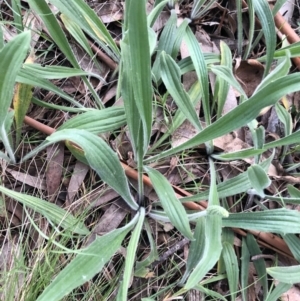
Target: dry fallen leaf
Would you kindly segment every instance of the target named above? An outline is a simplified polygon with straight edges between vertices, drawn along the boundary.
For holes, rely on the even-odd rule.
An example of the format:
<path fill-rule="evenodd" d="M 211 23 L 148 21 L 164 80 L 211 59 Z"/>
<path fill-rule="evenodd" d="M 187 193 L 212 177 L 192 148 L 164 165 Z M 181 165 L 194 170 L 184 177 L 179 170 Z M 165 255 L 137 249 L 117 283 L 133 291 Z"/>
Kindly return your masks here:
<path fill-rule="evenodd" d="M 78 191 L 89 169 L 89 167 L 85 164 L 79 161 L 77 161 L 74 168 L 68 187 L 67 192 L 67 202 L 69 206 L 72 202 L 73 202 L 74 198 Z"/>
<path fill-rule="evenodd" d="M 62 175 L 64 159 L 64 144 L 62 143 L 58 143 L 47 148 L 47 157 L 48 163 L 46 171 L 46 179 L 47 191 L 49 199 L 49 201 L 54 201 L 54 200 L 59 189 L 61 187 Z"/>
<path fill-rule="evenodd" d="M 16 180 L 35 188 L 45 190 L 46 188 L 46 181 L 39 176 L 32 176 L 27 173 L 25 173 L 18 171 L 13 170 L 9 168 L 7 168 L 6 171 L 8 171 Z"/>
<path fill-rule="evenodd" d="M 235 67 L 235 75 L 237 79 L 241 84 L 247 96 L 250 97 L 261 82 L 263 76 L 264 70 L 264 66 L 259 62 L 256 60 L 250 59 L 246 61 L 242 61 L 236 69 Z"/>

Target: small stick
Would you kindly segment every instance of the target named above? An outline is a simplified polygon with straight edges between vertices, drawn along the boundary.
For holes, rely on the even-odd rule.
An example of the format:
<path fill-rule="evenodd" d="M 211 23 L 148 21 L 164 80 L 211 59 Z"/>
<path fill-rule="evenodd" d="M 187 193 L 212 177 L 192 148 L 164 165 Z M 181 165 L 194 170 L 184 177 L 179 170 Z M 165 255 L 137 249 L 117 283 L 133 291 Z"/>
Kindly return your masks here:
<path fill-rule="evenodd" d="M 187 244 L 189 243 L 189 239 L 185 238 L 181 240 L 174 245 L 167 251 L 161 256 L 160 256 L 158 260 L 154 261 L 151 265 L 151 270 L 152 270 L 158 265 L 164 262 L 165 261 L 172 255 L 177 251 L 181 249 Z"/>

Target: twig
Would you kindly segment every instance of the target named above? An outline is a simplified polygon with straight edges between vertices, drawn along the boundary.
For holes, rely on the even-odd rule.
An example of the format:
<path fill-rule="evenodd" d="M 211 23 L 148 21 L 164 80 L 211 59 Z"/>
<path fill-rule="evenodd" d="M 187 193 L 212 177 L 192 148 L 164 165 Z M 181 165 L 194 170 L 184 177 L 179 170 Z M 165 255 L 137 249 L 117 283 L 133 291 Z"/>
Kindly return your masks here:
<path fill-rule="evenodd" d="M 97 56 L 99 58 L 110 68 L 113 70 L 116 70 L 118 66 L 119 65 L 115 62 L 108 56 L 103 52 L 93 43 L 89 41 L 88 41 L 90 46 Z"/>
<path fill-rule="evenodd" d="M 247 232 L 251 233 L 257 237 L 257 241 L 261 246 L 267 247 L 276 251 L 284 255 L 289 257 L 294 258 L 292 254 L 284 240 L 274 234 L 250 230 L 246 231 L 236 228 L 232 228 L 233 231 L 238 234 L 245 237 L 247 234 Z M 27 116 L 26 116 L 24 120 L 25 123 L 32 126 L 34 128 L 43 132 L 48 135 L 49 135 L 55 132 L 55 129 L 45 125 Z M 201 205 L 193 202 L 184 202 L 183 204 L 187 209 L 196 210 L 204 210 L 207 206 L 207 202 L 200 201 Z M 138 178 L 137 172 L 133 169 L 123 162 L 120 162 L 127 176 L 134 179 Z M 176 186 L 173 186 L 177 197 L 189 196 L 193 195 L 188 192 Z M 144 184 L 150 187 L 153 187 L 149 177 L 143 174 L 143 180 Z"/>
<path fill-rule="evenodd" d="M 151 265 L 151 270 L 152 270 L 158 265 L 164 262 L 165 261 L 176 252 L 181 249 L 187 244 L 189 243 L 189 239 L 185 238 L 175 244 L 167 251 L 161 256 L 160 256 L 158 260 L 154 261 Z"/>

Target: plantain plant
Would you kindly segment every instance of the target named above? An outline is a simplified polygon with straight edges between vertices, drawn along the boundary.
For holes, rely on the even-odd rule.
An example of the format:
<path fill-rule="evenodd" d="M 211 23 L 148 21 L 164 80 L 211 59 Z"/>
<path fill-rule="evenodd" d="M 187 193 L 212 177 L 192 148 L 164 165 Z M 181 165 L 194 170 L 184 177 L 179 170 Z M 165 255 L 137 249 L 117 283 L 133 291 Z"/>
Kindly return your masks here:
<path fill-rule="evenodd" d="M 57 274 L 53 280 L 40 294 L 37 300 L 61 300 L 100 272 L 119 249 L 127 236 L 127 253 L 120 279 L 116 300 L 128 300 L 128 290 L 132 275 L 142 275 L 157 258 L 157 249 L 152 237 L 149 220 L 169 221 L 191 244 L 184 274 L 171 288 L 172 297 L 181 296 L 193 288 L 208 295 L 225 300 L 224 296 L 210 290 L 205 285 L 204 278 L 218 263 L 220 275 L 225 273 L 229 284 L 231 300 L 235 300 L 240 285 L 244 300 L 247 300 L 249 258 L 261 252 L 251 233 L 242 242 L 242 257 L 240 271 L 233 245 L 234 234 L 231 228 L 277 233 L 286 241 L 295 258 L 299 261 L 298 238 L 295 234 L 300 233 L 300 212 L 285 208 L 285 203 L 300 204 L 299 190 L 291 186 L 289 190 L 290 197 L 265 195 L 264 190 L 271 182 L 267 173 L 275 153 L 264 159 L 261 154 L 279 147 L 294 144 L 300 137 L 299 130 L 293 133 L 290 126 L 290 114 L 277 102 L 286 95 L 299 90 L 299 73 L 288 75 L 291 57 L 300 55 L 299 44 L 276 50 L 275 28 L 271 10 L 264 0 L 253 1 L 253 9 L 248 13 L 254 18 L 254 10 L 261 23 L 267 47 L 266 56 L 260 59 L 265 61 L 266 67 L 263 81 L 249 99 L 233 75 L 231 53 L 226 44 L 222 42 L 220 55 L 203 53 L 191 29 L 192 20 L 186 19 L 177 27 L 177 14 L 172 10 L 170 18 L 159 38 L 151 27 L 168 1 L 157 1 L 150 14 L 146 15 L 146 1 L 136 0 L 125 0 L 125 12 L 122 27 L 122 39 L 119 48 L 104 25 L 92 9 L 82 0 L 28 0 L 30 9 L 41 17 L 53 42 L 64 55 L 72 67 L 42 67 L 26 59 L 30 46 L 30 31 L 24 31 L 3 46 L 0 53 L 0 97 L 1 105 L 0 116 L 1 128 L 0 137 L 6 152 L 0 152 L 1 159 L 16 165 L 15 150 L 21 138 L 20 128 L 29 105 L 28 99 L 39 105 L 45 105 L 41 100 L 34 98 L 30 92 L 32 87 L 39 87 L 54 92 L 70 103 L 70 107 L 58 107 L 79 114 L 67 121 L 35 149 L 21 158 L 19 163 L 23 163 L 50 145 L 64 140 L 75 157 L 85 163 L 99 175 L 101 179 L 117 192 L 131 209 L 130 221 L 122 227 L 97 238 L 88 246 L 77 250 L 75 258 Z M 67 30 L 88 54 L 92 56 L 86 36 L 94 39 L 118 65 L 118 90 L 124 106 L 106 108 L 89 81 L 88 76 L 95 75 L 82 71 L 59 24 L 57 15 L 53 14 L 47 1 L 56 7 Z M 192 149 L 204 143 L 209 165 L 210 185 L 209 190 L 179 199 L 170 183 L 151 163 Z M 56 205 L 26 194 L 13 191 L 0 186 L 2 194 L 13 199 L 43 215 L 55 225 L 84 237 L 89 235 L 90 231 L 82 221 Z M 274 300 L 300 278 L 300 266 L 267 268 L 261 258 L 256 264 L 265 300 Z M 130 186 L 118 156 L 99 135 L 116 130 L 123 127 L 128 130 L 138 174 L 138 187 L 136 193 Z M 157 107 L 154 91 L 159 89 L 167 92 L 176 103 L 178 109 L 167 132 L 152 146 L 151 139 L 154 113 Z M 86 108 L 51 83 L 51 79 L 66 78 L 71 76 L 81 76 L 94 98 L 95 108 Z M 266 209 L 256 212 L 230 213 L 225 198 L 244 194 L 255 195 L 283 204 L 281 209 Z M 250 127 L 255 147 L 231 153 L 219 153 L 215 151 L 214 140 L 244 126 Z M 258 127 L 256 119 L 264 108 L 274 105 L 285 126 L 285 137 L 265 144 L 263 129 Z M 216 162 L 246 159 L 251 157 L 255 158 L 255 163 L 237 176 L 223 182 L 218 181 Z M 186 119 L 196 128 L 196 135 L 179 146 L 160 150 L 161 146 Z M 240 92 L 241 98 L 240 104 L 226 115 L 222 114 L 230 85 Z M 142 261 L 137 261 L 137 252 L 143 228 L 152 242 L 150 255 Z M 146 172 L 159 199 L 148 211 L 149 201 L 144 195 L 143 176 Z M 207 199 L 207 208 L 202 212 L 188 212 L 184 206 L 185 202 Z M 190 71 L 196 71 L 197 81 L 187 92 L 182 86 L 181 76 Z M 213 100 L 217 107 L 215 119 L 209 88 L 208 72 L 215 73 L 217 80 Z M 179 48 L 182 41 L 186 42 L 190 56 L 182 60 L 177 59 Z M 191 19 L 199 18 L 202 1 L 195 1 Z M 267 274 L 281 282 L 271 292 L 268 287 Z M 204 122 L 200 122 L 195 106 L 200 102 L 203 109 Z M 15 119 L 16 140 L 11 134 Z M 278 65 L 269 73 L 273 60 Z M 164 291 L 146 299 L 153 300 Z M 13 111 L 9 110 L 14 93 Z M 14 91 L 15 82 L 21 88 Z"/>

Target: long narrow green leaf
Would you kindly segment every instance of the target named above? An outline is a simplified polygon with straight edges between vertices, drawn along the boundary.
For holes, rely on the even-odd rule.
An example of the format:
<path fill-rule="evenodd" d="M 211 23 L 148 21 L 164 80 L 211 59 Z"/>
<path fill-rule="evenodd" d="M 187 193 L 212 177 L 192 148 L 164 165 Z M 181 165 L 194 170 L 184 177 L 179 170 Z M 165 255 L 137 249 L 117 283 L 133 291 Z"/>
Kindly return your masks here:
<path fill-rule="evenodd" d="M 21 139 L 21 132 L 24 119 L 31 102 L 31 100 L 33 93 L 33 86 L 17 83 L 15 87 L 15 92 L 13 100 L 13 104 L 15 115 L 14 113 L 16 129 L 16 134 L 15 145 L 18 146 Z"/>
<path fill-rule="evenodd" d="M 242 240 L 241 268 L 241 281 L 240 279 L 241 286 L 241 290 L 243 298 L 243 301 L 247 301 L 248 300 L 247 295 L 248 284 L 249 272 L 250 258 L 250 254 L 247 246 L 245 237 L 243 237 Z"/>
<path fill-rule="evenodd" d="M 285 56 L 282 60 L 271 73 L 266 76 L 256 88 L 254 92 L 254 94 L 256 93 L 264 87 L 276 80 L 281 78 L 287 75 L 289 72 L 291 66 L 290 57 L 286 51 Z"/>
<path fill-rule="evenodd" d="M 46 1 L 44 0 L 29 0 L 28 2 L 31 8 L 41 17 L 47 28 L 53 40 L 58 46 L 59 48 L 70 62 L 75 68 L 80 69 L 80 67 L 67 39 L 61 27 L 56 18 L 53 14 Z M 98 95 L 91 84 L 84 75 L 82 78 L 85 83 L 88 87 L 95 99 L 99 106 L 103 107 L 102 103 Z M 74 5 L 75 3 L 80 4 L 78 3 L 82 1 L 68 1 L 68 6 L 70 7 Z M 58 6 L 63 1 L 61 0 L 57 2 L 59 3 L 54 4 L 57 8 Z M 56 3 L 57 1 L 52 0 Z"/>
<path fill-rule="evenodd" d="M 136 257 L 136 253 L 138 245 L 145 216 L 145 208 L 141 207 L 139 212 L 139 216 L 138 221 L 131 235 L 131 236 L 127 250 L 124 273 L 123 276 L 123 280 L 121 284 L 117 298 L 117 301 L 127 301 L 128 299 L 127 297 L 129 284 L 132 274 L 134 264 Z"/>
<path fill-rule="evenodd" d="M 74 38 L 80 45 L 84 50 L 90 57 L 94 64 L 98 69 L 100 74 L 102 74 L 103 67 L 100 65 L 90 46 L 87 38 L 80 27 L 72 20 L 70 19 L 65 15 L 61 14 L 61 16 L 60 17 L 66 28 Z"/>
<path fill-rule="evenodd" d="M 64 54 L 72 64 L 75 67 L 79 66 L 65 35 L 56 18 L 53 14 L 45 0 L 29 0 L 28 2 L 30 6 L 42 19 L 52 38 L 58 46 L 59 48 Z"/>
<path fill-rule="evenodd" d="M 137 153 L 139 142 L 140 133 L 142 130 L 142 123 L 140 115 L 134 98 L 132 82 L 130 80 L 130 71 L 131 65 L 130 48 L 128 44 L 128 39 L 126 33 L 125 36 L 121 42 L 122 62 L 119 75 L 119 82 L 121 86 L 121 91 L 124 102 L 124 106 L 127 123 L 129 129 L 130 137 L 135 158 L 139 157 Z"/>
<path fill-rule="evenodd" d="M 13 23 L 16 28 L 18 33 L 22 32 L 24 28 L 23 27 L 22 17 L 21 4 L 21 0 L 12 0 L 11 2 L 13 15 L 14 19 L 14 23 Z"/>
<path fill-rule="evenodd" d="M 9 42 L 1 49 L 0 54 L 1 59 L 0 62 L 0 100 L 1 104 L 0 117 L 0 125 L 3 125 L 9 108 L 13 97 L 14 87 L 18 73 L 29 49 L 30 41 L 30 32 L 26 32 L 18 35 Z"/>
<path fill-rule="evenodd" d="M 145 2 L 138 0 L 131 0 L 129 6 L 129 13 L 130 19 L 128 22 L 128 43 L 130 48 L 131 66 L 131 72 L 128 74 L 132 83 L 136 106 L 137 106 L 143 126 L 143 154 L 146 153 L 150 139 L 152 124 L 152 100 L 153 94 L 151 78 L 151 63 L 149 43 Z"/>
<path fill-rule="evenodd" d="M 39 106 L 52 109 L 68 112 L 75 113 L 80 113 L 90 111 L 95 109 L 89 108 L 78 108 L 67 106 L 55 105 L 57 104 L 50 103 L 43 101 L 40 100 L 34 97 L 32 97 L 31 102 Z"/>
<path fill-rule="evenodd" d="M 260 258 L 258 259 L 253 261 L 258 277 L 259 281 L 263 287 L 263 292 L 264 298 L 265 300 L 268 293 L 268 284 L 266 270 L 266 265 L 264 259 Z M 261 251 L 257 242 L 252 234 L 247 234 L 246 240 L 248 249 L 250 254 L 250 256 L 260 255 Z"/>
<path fill-rule="evenodd" d="M 296 42 L 298 43 L 295 43 L 277 50 L 275 51 L 274 55 L 274 59 L 286 58 L 286 52 L 287 50 L 292 58 L 295 57 L 299 56 L 300 52 L 300 42 Z M 263 56 L 257 59 L 260 61 L 264 61 L 266 60 L 266 56 Z"/>
<path fill-rule="evenodd" d="M 230 67 L 229 69 L 229 66 L 217 65 L 211 65 L 207 67 L 209 68 L 208 69 L 214 73 L 220 78 L 221 78 L 226 82 L 236 89 L 244 98 L 245 99 L 247 99 L 245 92 L 239 83 L 234 76 L 232 71 Z"/>
<path fill-rule="evenodd" d="M 137 214 L 132 221 L 122 228 L 115 230 L 95 239 L 92 243 L 73 259 L 58 275 L 44 291 L 36 301 L 57 301 L 68 295 L 72 290 L 88 281 L 94 276 L 101 271 L 104 266 L 120 247 L 123 240 L 127 234 L 133 227 L 137 221 L 139 215 Z"/>
<path fill-rule="evenodd" d="M 119 128 L 124 125 L 125 125 L 126 121 L 123 107 L 111 107 L 101 110 L 94 110 L 83 113 L 76 116 L 66 121 L 62 126 L 58 128 L 58 130 L 69 129 L 84 129 L 92 133 L 97 134 L 103 133 L 115 130 Z"/>
<path fill-rule="evenodd" d="M 300 131 L 297 131 L 287 136 L 271 142 L 264 144 L 263 149 L 258 149 L 250 148 L 239 151 L 234 152 L 217 154 L 213 154 L 212 157 L 218 160 L 225 160 L 223 161 L 230 160 L 241 159 L 257 155 L 262 153 L 269 149 L 288 145 L 295 143 L 296 140 L 300 138 Z"/>
<path fill-rule="evenodd" d="M 168 91 L 171 95 L 181 111 L 183 112 L 186 117 L 196 128 L 199 132 L 201 129 L 201 125 L 198 117 L 187 92 L 184 89 L 181 83 L 180 76 L 180 72 L 179 68 L 173 59 L 169 55 L 164 52 L 163 51 L 160 57 L 161 67 L 161 76 L 164 83 Z"/>
<path fill-rule="evenodd" d="M 248 176 L 251 184 L 255 191 L 259 196 L 264 197 L 264 189 L 268 187 L 271 183 L 271 181 L 262 167 L 256 164 L 252 164 L 248 169 Z"/>
<path fill-rule="evenodd" d="M 217 185 L 217 189 L 219 197 L 220 198 L 224 198 L 230 196 L 239 194 L 247 191 L 251 188 L 251 184 L 248 177 L 248 173 L 247 172 L 243 172 L 237 176 L 220 183 Z M 197 201 L 203 199 L 208 199 L 209 195 L 209 190 L 205 191 L 190 197 L 186 197 L 179 199 L 182 201 Z M 259 164 L 265 171 L 268 170 L 270 164 L 274 156 L 275 155 L 272 155 L 266 160 Z"/>
<path fill-rule="evenodd" d="M 214 98 L 214 102 L 217 102 L 218 107 L 217 108 L 217 118 L 221 118 L 223 110 L 228 94 L 230 86 L 229 82 L 219 76 L 218 76 L 216 80 L 215 87 Z M 230 71 L 232 68 L 232 60 L 231 51 L 227 45 L 227 44 L 221 41 L 220 45 L 221 55 L 221 65 L 225 66 L 226 68 L 227 66 Z"/>
<path fill-rule="evenodd" d="M 281 282 L 287 283 L 291 284 L 298 283 L 300 278 L 300 265 L 296 265 L 298 266 L 280 267 L 275 267 L 267 268 L 267 273 L 273 277 L 275 279 Z"/>
<path fill-rule="evenodd" d="M 213 268 L 220 256 L 222 250 L 221 235 L 221 228 L 222 226 L 221 217 L 217 215 L 210 215 L 205 218 L 205 245 L 202 257 L 201 259 L 195 267 L 193 271 L 190 275 L 184 287 L 184 289 L 188 290 L 196 286 L 207 273 Z"/>
<path fill-rule="evenodd" d="M 9 118 L 8 111 L 12 101 L 14 91 L 14 87 L 16 80 L 17 75 L 26 56 L 30 43 L 30 33 L 26 32 L 18 35 L 9 42 L 1 49 L 0 54 L 1 59 L 0 62 L 0 102 L 1 106 L 0 113 L 0 136 L 6 150 L 11 161 L 15 164 L 15 158 L 13 148 L 10 140 L 8 136 L 7 127 L 8 121 L 7 123 L 6 118 Z"/>
<path fill-rule="evenodd" d="M 264 77 L 268 74 L 272 63 L 276 46 L 276 34 L 274 20 L 273 16 L 268 3 L 264 0 L 255 0 L 257 1 L 253 1 L 253 3 L 254 9 L 262 25 L 262 30 L 264 34 L 266 41 L 266 65 L 264 73 Z"/>
<path fill-rule="evenodd" d="M 194 289 L 199 291 L 205 294 L 205 296 L 210 296 L 214 298 L 211 300 L 220 300 L 227 301 L 227 300 L 224 296 L 217 292 L 213 290 L 211 290 L 201 285 L 196 285 L 194 288 Z"/>
<path fill-rule="evenodd" d="M 102 180 L 110 186 L 123 197 L 123 198 L 132 209 L 137 210 L 138 206 L 134 200 L 130 192 L 126 176 L 117 156 L 105 142 L 99 137 L 91 133 L 84 130 L 80 130 L 64 129 L 66 130 L 57 131 L 47 138 L 48 145 L 54 143 L 65 140 L 71 141 L 75 143 L 83 149 L 84 155 L 90 166 L 92 168 L 98 173 Z"/>
<path fill-rule="evenodd" d="M 183 59 L 178 62 L 178 65 L 181 71 L 181 75 L 191 71 L 194 71 L 195 69 L 190 56 Z M 216 63 L 220 63 L 221 58 L 219 54 L 205 53 L 203 53 L 207 67 L 210 68 L 212 63 L 213 64 Z"/>
<path fill-rule="evenodd" d="M 147 167 L 143 167 L 148 174 L 155 190 L 163 207 L 163 208 L 173 225 L 186 237 L 191 240 L 194 240 L 193 235 L 191 231 L 187 215 L 185 210 L 182 204 L 178 200 L 171 185 L 163 175 L 154 169 Z"/>
<path fill-rule="evenodd" d="M 287 234 L 283 236 L 284 241 L 286 242 L 295 259 L 299 262 L 300 262 L 300 248 L 299 250 L 300 241 L 299 237 L 298 237 L 294 234 Z"/>
<path fill-rule="evenodd" d="M 223 226 L 226 227 L 241 228 L 245 229 L 256 230 L 266 232 L 271 232 L 284 234 L 289 233 L 300 233 L 300 213 L 294 210 L 280 209 L 271 209 L 273 210 L 268 210 L 256 212 L 247 212 L 235 213 L 229 214 L 228 218 L 223 219 Z"/>
<path fill-rule="evenodd" d="M 30 64 L 28 63 L 23 65 L 23 68 L 27 70 L 36 76 L 41 78 L 48 79 L 60 79 L 77 76 L 92 76 L 97 78 L 103 81 L 104 79 L 99 76 L 99 75 L 81 70 L 81 69 L 67 67 L 61 66 L 44 66 L 44 67 L 38 64 Z"/>
<path fill-rule="evenodd" d="M 300 75 L 296 73 L 277 80 L 264 87 L 248 100 L 244 102 L 209 126 L 201 132 L 186 142 L 177 147 L 163 152 L 157 155 L 144 160 L 145 163 L 150 161 L 155 160 L 169 156 L 186 149 L 191 148 L 208 141 L 226 134 L 238 128 L 239 128 L 255 119 L 263 108 L 275 104 L 282 96 L 299 90 L 299 85 Z"/>
<path fill-rule="evenodd" d="M 283 296 L 282 295 L 292 287 L 292 284 L 280 282 L 281 283 L 278 283 L 271 293 L 270 293 L 265 301 L 276 301 L 281 299 L 279 298 Z"/>
<path fill-rule="evenodd" d="M 243 59 L 245 60 L 248 58 L 251 48 L 253 40 L 254 35 L 255 21 L 255 13 L 253 5 L 253 0 L 248 0 L 247 5 L 248 3 L 248 7 L 249 25 L 248 40 L 248 44 L 244 52 Z"/>
<path fill-rule="evenodd" d="M 233 245 L 227 242 L 223 243 L 222 255 L 221 255 L 223 260 L 225 264 L 226 272 L 229 285 L 229 287 L 231 295 L 231 299 L 232 301 L 236 300 L 236 296 L 238 288 L 238 281 L 239 269 L 238 264 L 237 257 L 234 250 Z"/>
<path fill-rule="evenodd" d="M 242 1 L 240 0 L 236 0 L 237 19 L 237 53 L 240 58 L 242 54 L 243 38 L 243 26 L 244 28 L 242 21 Z"/>
<path fill-rule="evenodd" d="M 70 2 L 69 0 L 50 0 L 50 2 L 58 8 L 62 13 L 66 15 L 75 22 L 103 48 L 115 61 L 118 61 L 120 57 L 120 52 L 116 44 L 105 25 L 102 22 L 95 12 L 88 4 L 81 0 L 78 0 Z"/>
<path fill-rule="evenodd" d="M 205 245 L 205 219 L 203 218 L 199 218 L 196 223 L 196 227 L 194 233 L 194 239 L 195 240 L 191 241 L 189 250 L 188 259 L 186 265 L 186 269 L 184 274 L 181 279 L 180 284 L 183 284 L 194 268 L 200 260 L 203 254 L 204 249 Z"/>
<path fill-rule="evenodd" d="M 256 156 L 265 152 L 265 149 L 259 149 L 250 148 L 239 151 L 226 153 L 216 154 L 212 154 L 212 157 L 217 160 L 226 161 L 238 160 Z"/>
<path fill-rule="evenodd" d="M 269 195 L 265 195 L 265 199 L 268 199 L 272 201 L 275 201 L 281 204 L 283 203 L 286 204 L 300 204 L 300 197 L 285 197 L 279 196 L 277 197 Z"/>
<path fill-rule="evenodd" d="M 145 219 L 144 222 L 144 229 L 146 230 L 149 243 L 150 243 L 150 253 L 148 253 L 147 257 L 141 261 L 137 261 L 136 263 L 135 270 L 135 276 L 142 277 L 146 277 L 146 276 L 150 270 L 151 269 L 147 268 L 153 262 L 158 259 L 158 255 L 157 246 L 152 234 L 152 230 L 147 219 Z"/>
<path fill-rule="evenodd" d="M 165 1 L 162 1 L 152 9 L 152 10 L 149 14 L 147 18 L 148 23 L 149 27 L 152 27 L 154 24 L 156 20 L 166 4 L 167 4 L 168 0 L 163 0 Z"/>
<path fill-rule="evenodd" d="M 159 146 L 177 129 L 178 129 L 181 124 L 186 120 L 186 116 L 184 114 L 181 110 L 177 110 L 175 114 L 172 118 L 171 120 L 171 124 L 168 124 L 168 129 L 158 140 L 158 141 L 153 144 L 149 151 L 149 154 Z M 192 86 L 188 92 L 191 102 L 193 106 L 196 106 L 196 104 L 201 98 L 201 92 L 200 85 L 199 81 L 196 81 Z"/>
<path fill-rule="evenodd" d="M 25 69 L 21 69 L 16 79 L 18 81 L 17 82 L 42 88 L 55 93 L 75 106 L 80 108 L 84 108 L 84 106 L 75 100 L 60 89 L 49 81 L 35 76 L 30 71 Z"/>
<path fill-rule="evenodd" d="M 209 92 L 209 88 L 208 71 L 206 65 L 204 56 L 202 52 L 199 44 L 195 36 L 189 27 L 186 27 L 186 33 L 184 39 L 187 45 L 196 73 L 202 89 L 202 103 L 204 114 L 205 121 L 208 126 L 211 122 L 211 114 L 210 109 Z"/>
<path fill-rule="evenodd" d="M 65 210 L 52 203 L 43 200 L 33 196 L 24 194 L 10 190 L 0 185 L 0 191 L 4 194 L 16 200 L 26 206 L 41 214 L 57 225 L 62 227 L 69 231 L 80 234 L 85 235 L 89 233 L 89 231 L 86 226 L 72 215 Z"/>

